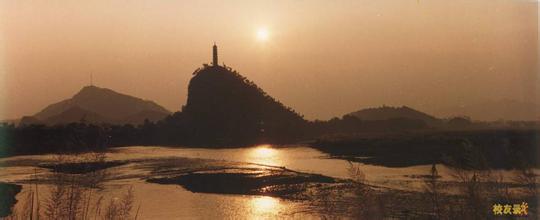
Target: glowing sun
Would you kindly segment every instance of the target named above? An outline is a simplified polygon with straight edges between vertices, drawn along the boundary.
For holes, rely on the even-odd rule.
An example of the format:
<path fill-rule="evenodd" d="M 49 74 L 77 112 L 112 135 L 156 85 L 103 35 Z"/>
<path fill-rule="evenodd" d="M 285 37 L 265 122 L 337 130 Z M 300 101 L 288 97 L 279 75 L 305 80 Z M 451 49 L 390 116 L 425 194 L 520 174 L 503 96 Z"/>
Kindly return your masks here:
<path fill-rule="evenodd" d="M 263 42 L 268 41 L 270 33 L 269 35 L 269 32 L 267 28 L 260 27 L 262 28 L 258 28 L 256 32 L 256 39 L 261 42 Z"/>

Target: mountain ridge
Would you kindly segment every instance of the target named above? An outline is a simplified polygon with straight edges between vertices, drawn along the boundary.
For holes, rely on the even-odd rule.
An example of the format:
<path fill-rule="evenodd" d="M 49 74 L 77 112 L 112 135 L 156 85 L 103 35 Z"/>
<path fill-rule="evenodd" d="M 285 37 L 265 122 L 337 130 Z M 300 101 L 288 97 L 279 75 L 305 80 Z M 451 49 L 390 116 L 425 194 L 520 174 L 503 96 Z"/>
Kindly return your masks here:
<path fill-rule="evenodd" d="M 429 125 L 433 125 L 437 124 L 441 122 L 441 120 L 435 117 L 423 112 L 414 109 L 407 106 L 396 107 L 388 106 L 382 106 L 380 107 L 366 108 L 353 112 L 346 114 L 352 116 L 356 117 L 362 120 L 370 121 L 385 120 L 401 118 L 421 120 Z"/>
<path fill-rule="evenodd" d="M 91 123 L 126 124 L 141 124 L 147 118 L 152 121 L 161 120 L 171 113 L 170 111 L 152 101 L 146 100 L 117 92 L 107 88 L 102 88 L 95 86 L 86 86 L 70 98 L 51 104 L 32 116 L 28 116 L 21 119 L 21 124 L 36 123 L 36 121 L 50 125 L 84 121 Z"/>

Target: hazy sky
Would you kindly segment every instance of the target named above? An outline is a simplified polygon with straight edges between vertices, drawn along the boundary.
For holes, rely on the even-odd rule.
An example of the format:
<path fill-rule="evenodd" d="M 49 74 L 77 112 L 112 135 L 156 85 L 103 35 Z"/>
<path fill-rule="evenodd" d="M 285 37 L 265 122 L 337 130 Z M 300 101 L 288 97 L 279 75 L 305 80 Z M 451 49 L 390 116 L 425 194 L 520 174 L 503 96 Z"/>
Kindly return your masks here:
<path fill-rule="evenodd" d="M 70 97 L 88 83 L 92 72 L 95 85 L 157 102 L 172 111 L 178 111 L 186 100 L 187 86 L 193 70 L 211 61 L 211 46 L 215 40 L 219 45 L 220 61 L 232 67 L 264 89 L 267 93 L 311 119 L 326 119 L 366 107 L 383 105 L 408 105 L 430 113 L 445 107 L 506 98 L 532 102 L 539 100 L 536 95 L 540 90 L 538 72 L 538 1 L 515 0 L 367 0 L 239 1 L 119 1 L 102 0 L 84 1 L 56 1 L 0 0 L 0 119 L 9 119 L 33 114 L 50 104 Z M 269 32 L 267 41 L 257 38 L 257 29 L 265 29 Z"/>

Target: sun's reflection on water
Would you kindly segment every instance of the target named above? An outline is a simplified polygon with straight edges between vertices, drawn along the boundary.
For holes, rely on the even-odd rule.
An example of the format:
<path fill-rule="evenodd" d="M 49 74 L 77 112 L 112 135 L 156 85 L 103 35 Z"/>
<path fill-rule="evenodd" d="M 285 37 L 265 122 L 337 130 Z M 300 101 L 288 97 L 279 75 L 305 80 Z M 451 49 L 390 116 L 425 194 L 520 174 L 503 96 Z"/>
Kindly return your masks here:
<path fill-rule="evenodd" d="M 267 196 L 260 196 L 262 197 L 257 197 L 253 198 L 250 202 L 251 209 L 253 214 L 257 216 L 262 215 L 270 214 L 271 215 L 275 215 L 279 213 L 281 206 L 279 199 Z"/>
<path fill-rule="evenodd" d="M 278 166 L 281 164 L 280 152 L 269 145 L 260 145 L 250 150 L 246 156 L 248 160 L 253 163 L 263 164 L 267 165 Z"/>

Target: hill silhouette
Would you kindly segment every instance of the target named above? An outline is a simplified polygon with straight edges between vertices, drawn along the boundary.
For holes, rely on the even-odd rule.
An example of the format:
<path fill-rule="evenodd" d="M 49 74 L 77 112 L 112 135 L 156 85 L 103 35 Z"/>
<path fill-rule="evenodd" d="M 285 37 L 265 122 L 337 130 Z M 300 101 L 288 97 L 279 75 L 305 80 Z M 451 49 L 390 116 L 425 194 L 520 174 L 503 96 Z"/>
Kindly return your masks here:
<path fill-rule="evenodd" d="M 26 117 L 21 120 L 21 124 L 27 124 L 39 122 L 50 125 L 84 121 L 90 123 L 127 124 L 142 124 L 146 118 L 152 121 L 161 120 L 171 113 L 169 111 L 153 102 L 127 95 L 119 93 L 109 89 L 92 86 L 86 86 L 71 98 L 50 105 L 31 117 Z"/>
<path fill-rule="evenodd" d="M 188 89 L 188 100 L 181 112 L 166 120 L 167 124 L 185 128 L 186 138 L 195 143 L 222 145 L 231 145 L 260 143 L 270 140 L 277 142 L 295 139 L 300 137 L 307 123 L 298 113 L 284 105 L 267 94 L 254 83 L 230 68 L 221 66 L 206 66 L 195 71 L 194 76 L 190 81 Z"/>
<path fill-rule="evenodd" d="M 42 121 L 46 124 L 67 124 L 73 122 L 86 122 L 98 124 L 105 123 L 110 123 L 115 121 L 105 117 L 93 112 L 83 109 L 78 106 L 73 106 L 59 114 L 46 118 Z"/>
<path fill-rule="evenodd" d="M 375 121 L 395 119 L 401 118 L 406 119 L 411 119 L 420 120 L 424 122 L 429 125 L 435 125 L 441 123 L 440 119 L 434 117 L 425 113 L 421 112 L 406 106 L 399 107 L 383 106 L 376 108 L 368 108 L 364 109 L 354 112 L 348 114 L 348 115 L 356 117 L 362 120 L 369 121 Z"/>

